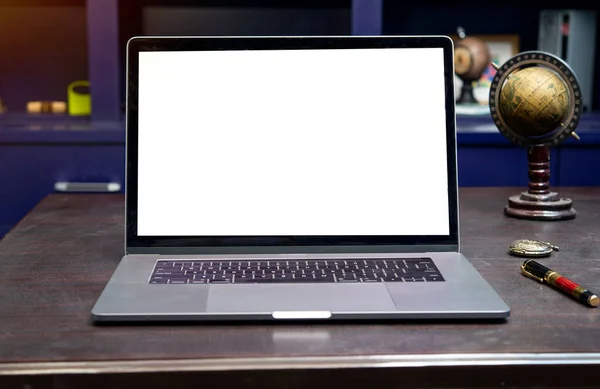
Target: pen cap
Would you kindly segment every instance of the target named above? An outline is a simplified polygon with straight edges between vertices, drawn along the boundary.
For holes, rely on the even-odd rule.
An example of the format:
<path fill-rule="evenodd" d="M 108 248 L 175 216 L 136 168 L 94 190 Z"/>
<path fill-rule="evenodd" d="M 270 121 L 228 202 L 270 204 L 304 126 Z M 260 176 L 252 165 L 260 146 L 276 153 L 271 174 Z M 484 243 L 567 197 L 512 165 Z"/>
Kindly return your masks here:
<path fill-rule="evenodd" d="M 526 260 L 523 265 L 526 271 L 527 271 L 536 276 L 536 277 L 543 278 L 544 276 L 550 269 L 532 260 Z"/>

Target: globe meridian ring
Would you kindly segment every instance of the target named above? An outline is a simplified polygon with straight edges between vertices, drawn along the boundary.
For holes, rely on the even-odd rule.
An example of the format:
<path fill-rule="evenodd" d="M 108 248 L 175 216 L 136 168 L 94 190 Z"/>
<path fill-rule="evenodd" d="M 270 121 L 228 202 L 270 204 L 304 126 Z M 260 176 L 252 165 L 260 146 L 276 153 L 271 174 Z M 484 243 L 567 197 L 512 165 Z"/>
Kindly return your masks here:
<path fill-rule="evenodd" d="M 498 70 L 492 81 L 489 96 L 489 105 L 493 121 L 503 135 L 512 142 L 520 146 L 541 145 L 558 145 L 574 132 L 582 114 L 581 89 L 577 77 L 567 63 L 558 57 L 548 53 L 537 51 L 529 51 L 515 55 L 504 63 Z M 499 96 L 504 83 L 512 73 L 522 68 L 535 65 L 539 65 L 553 70 L 564 82 L 568 91 L 568 109 L 561 126 L 545 135 L 534 137 L 528 137 L 519 133 L 509 126 L 501 113 Z"/>

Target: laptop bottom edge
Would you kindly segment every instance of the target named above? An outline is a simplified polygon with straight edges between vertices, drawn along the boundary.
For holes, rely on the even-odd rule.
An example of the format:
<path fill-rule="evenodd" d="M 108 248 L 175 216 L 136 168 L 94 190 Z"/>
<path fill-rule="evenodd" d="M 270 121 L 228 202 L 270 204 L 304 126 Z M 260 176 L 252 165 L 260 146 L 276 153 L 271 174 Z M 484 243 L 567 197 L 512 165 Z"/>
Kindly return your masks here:
<path fill-rule="evenodd" d="M 268 313 L 241 313 L 237 312 L 227 313 L 176 314 L 154 314 L 116 315 L 92 314 L 92 320 L 95 324 L 155 322 L 239 322 L 319 322 L 392 321 L 402 322 L 407 321 L 473 321 L 505 321 L 510 315 L 510 311 L 468 312 L 424 312 L 420 313 L 414 312 L 382 312 L 346 313 L 314 312 L 315 316 L 301 312 L 289 311 Z"/>

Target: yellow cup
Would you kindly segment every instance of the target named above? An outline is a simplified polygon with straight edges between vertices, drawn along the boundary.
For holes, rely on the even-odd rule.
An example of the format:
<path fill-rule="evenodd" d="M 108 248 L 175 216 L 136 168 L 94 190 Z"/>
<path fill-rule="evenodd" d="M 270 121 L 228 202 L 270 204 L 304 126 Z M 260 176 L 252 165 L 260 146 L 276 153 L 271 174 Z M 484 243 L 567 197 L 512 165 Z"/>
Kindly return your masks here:
<path fill-rule="evenodd" d="M 69 115 L 78 116 L 91 114 L 91 97 L 90 93 L 80 93 L 75 90 L 75 88 L 80 87 L 90 87 L 89 81 L 80 80 L 82 81 L 75 81 L 68 85 L 67 93 L 68 101 L 68 109 Z"/>

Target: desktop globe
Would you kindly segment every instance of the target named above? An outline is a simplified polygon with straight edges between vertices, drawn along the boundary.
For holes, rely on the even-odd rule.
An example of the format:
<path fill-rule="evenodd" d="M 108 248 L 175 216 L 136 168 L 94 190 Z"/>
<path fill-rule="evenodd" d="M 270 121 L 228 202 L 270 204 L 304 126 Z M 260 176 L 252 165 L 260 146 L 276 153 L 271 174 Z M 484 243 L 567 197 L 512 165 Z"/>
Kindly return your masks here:
<path fill-rule="evenodd" d="M 541 136 L 550 133 L 560 126 L 561 122 L 567 115 L 569 102 L 568 87 L 556 72 L 550 69 L 535 66 L 517 70 L 508 77 L 501 90 L 500 97 L 500 111 L 506 122 L 510 127 L 520 134 L 531 137 Z"/>
<path fill-rule="evenodd" d="M 519 195 L 511 196 L 505 209 L 505 214 L 512 217 L 539 220 L 562 220 L 571 219 L 577 216 L 570 199 L 561 197 L 555 192 L 550 192 L 550 147 L 563 143 L 570 135 L 578 139 L 574 131 L 579 121 L 582 110 L 580 87 L 575 74 L 563 60 L 551 54 L 537 51 L 531 51 L 518 54 L 499 67 L 492 83 L 489 102 L 491 112 L 494 122 L 502 134 L 514 144 L 526 147 L 528 152 L 529 178 L 528 190 Z"/>

